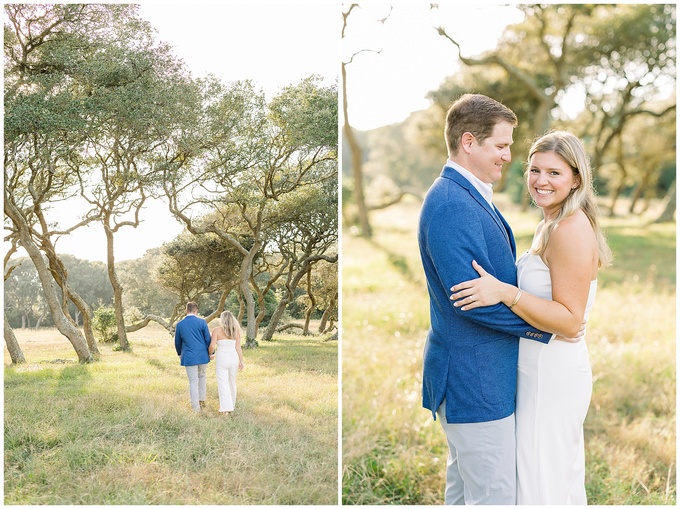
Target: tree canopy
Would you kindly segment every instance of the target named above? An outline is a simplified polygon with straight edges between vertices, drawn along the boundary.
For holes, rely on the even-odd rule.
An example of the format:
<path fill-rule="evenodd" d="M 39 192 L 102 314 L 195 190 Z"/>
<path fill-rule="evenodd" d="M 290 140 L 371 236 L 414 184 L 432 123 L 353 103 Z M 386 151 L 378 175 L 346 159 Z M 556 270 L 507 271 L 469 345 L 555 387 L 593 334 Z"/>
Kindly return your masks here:
<path fill-rule="evenodd" d="M 372 189 L 387 189 L 388 185 L 371 185 L 376 178 L 389 179 L 394 187 L 392 198 L 407 189 L 425 190 L 441 169 L 447 153 L 442 133 L 446 112 L 453 101 L 466 92 L 484 93 L 504 103 L 518 115 L 519 123 L 514 135 L 513 162 L 495 189 L 508 190 L 518 201 L 529 202 L 522 183 L 523 165 L 529 143 L 550 128 L 568 129 L 584 139 L 594 168 L 600 194 L 609 195 L 609 209 L 612 214 L 617 197 L 622 193 L 648 198 L 673 193 L 675 148 L 671 140 L 675 138 L 676 6 L 672 4 L 596 4 L 592 5 L 562 4 L 530 4 L 516 6 L 525 14 L 522 22 L 506 27 L 496 47 L 478 55 L 464 54 L 455 33 L 449 31 L 446 26 L 434 26 L 433 30 L 457 50 L 460 69 L 444 79 L 441 86 L 429 94 L 432 104 L 428 110 L 415 113 L 402 123 L 359 134 L 365 140 L 364 161 L 368 202 L 389 201 L 389 197 L 378 197 Z M 642 158 L 642 154 L 649 153 L 647 139 L 636 134 L 652 123 L 658 127 L 655 157 Z"/>
<path fill-rule="evenodd" d="M 123 350 L 128 347 L 126 333 L 153 319 L 172 330 L 186 300 L 204 295 L 220 311 L 234 288 L 245 304 L 248 345 L 256 344 L 257 323 L 255 299 L 261 301 L 288 267 L 282 266 L 281 232 L 319 222 L 317 202 L 308 201 L 312 187 L 326 190 L 330 201 L 323 202 L 329 211 L 337 206 L 337 194 L 327 184 L 337 184 L 337 86 L 322 86 L 320 77 L 310 76 L 284 88 L 270 100 L 249 81 L 226 84 L 214 77 L 193 78 L 168 45 L 157 42 L 153 28 L 138 16 L 138 6 L 118 4 L 5 5 L 5 134 L 4 157 L 5 239 L 26 250 L 38 276 L 25 282 L 39 284 L 53 323 L 73 344 L 82 362 L 96 358 L 96 343 L 91 329 L 93 297 L 80 281 L 89 277 L 57 254 L 56 243 L 62 237 L 89 224 L 100 224 L 106 235 L 108 288 L 112 289 L 118 339 Z M 115 235 L 121 228 L 138 226 L 144 215 L 144 204 L 149 197 L 161 197 L 187 231 L 162 248 L 162 260 L 123 264 L 122 278 L 114 254 Z M 154 271 L 146 279 L 163 283 L 168 290 L 163 299 L 153 299 L 134 283 L 143 267 Z M 57 211 L 75 201 L 86 206 L 74 224 L 66 224 Z M 267 259 L 272 272 L 253 273 L 253 263 Z M 28 305 L 16 303 L 16 312 L 28 319 Z M 84 335 L 78 328 L 78 316 L 83 318 Z"/>

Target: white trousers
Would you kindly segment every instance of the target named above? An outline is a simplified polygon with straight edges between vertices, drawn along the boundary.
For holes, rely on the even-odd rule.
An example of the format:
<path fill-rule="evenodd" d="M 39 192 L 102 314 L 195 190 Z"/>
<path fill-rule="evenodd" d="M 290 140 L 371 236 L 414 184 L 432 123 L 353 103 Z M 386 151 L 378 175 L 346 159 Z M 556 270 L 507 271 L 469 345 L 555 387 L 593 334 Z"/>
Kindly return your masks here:
<path fill-rule="evenodd" d="M 445 493 L 445 505 L 516 505 L 516 462 L 515 439 L 515 414 L 503 419 L 480 423 L 450 424 L 446 421 L 444 401 L 437 412 L 442 426 L 446 434 L 449 448 L 449 455 L 447 463 L 447 477 Z"/>
<path fill-rule="evenodd" d="M 201 365 L 185 366 L 189 382 L 189 390 L 192 409 L 197 412 L 201 411 L 199 400 L 204 402 L 206 399 L 206 376 L 207 364 L 199 364 Z"/>
<path fill-rule="evenodd" d="M 238 371 L 239 358 L 234 346 L 235 341 L 231 340 L 219 340 L 217 343 L 218 346 L 215 360 L 216 362 L 216 375 L 220 407 L 219 412 L 229 412 L 234 411 L 236 399 L 236 379 Z"/>

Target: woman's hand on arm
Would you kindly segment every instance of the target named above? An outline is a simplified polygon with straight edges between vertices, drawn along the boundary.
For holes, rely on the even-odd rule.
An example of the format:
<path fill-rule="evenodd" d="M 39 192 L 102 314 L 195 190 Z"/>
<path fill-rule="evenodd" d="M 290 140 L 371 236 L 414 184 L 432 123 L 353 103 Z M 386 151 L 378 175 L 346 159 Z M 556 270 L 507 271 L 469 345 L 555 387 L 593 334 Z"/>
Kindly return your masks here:
<path fill-rule="evenodd" d="M 502 282 L 487 272 L 474 259 L 471 264 L 480 276 L 479 278 L 463 282 L 452 287 L 451 290 L 453 293 L 450 298 L 454 303 L 454 307 L 460 307 L 463 312 L 474 308 L 490 306 L 498 303 L 503 302 L 509 305 L 515 297 L 518 291 L 517 287 Z"/>
<path fill-rule="evenodd" d="M 546 250 L 542 258 L 549 270 L 552 293 L 551 299 L 544 299 L 528 293 L 524 293 L 512 310 L 516 314 L 535 327 L 557 335 L 556 339 L 562 341 L 577 342 L 579 337 L 583 337 L 579 330 L 583 322 L 592 278 L 597 269 L 597 246 L 595 236 L 588 220 L 582 212 L 578 212 L 561 221 L 558 227 L 553 230 Z"/>
<path fill-rule="evenodd" d="M 554 336 L 554 340 L 556 340 L 571 343 L 577 343 L 582 340 L 585 335 L 586 329 L 586 321 L 583 321 L 580 329 L 575 337 L 567 337 L 559 335 Z"/>

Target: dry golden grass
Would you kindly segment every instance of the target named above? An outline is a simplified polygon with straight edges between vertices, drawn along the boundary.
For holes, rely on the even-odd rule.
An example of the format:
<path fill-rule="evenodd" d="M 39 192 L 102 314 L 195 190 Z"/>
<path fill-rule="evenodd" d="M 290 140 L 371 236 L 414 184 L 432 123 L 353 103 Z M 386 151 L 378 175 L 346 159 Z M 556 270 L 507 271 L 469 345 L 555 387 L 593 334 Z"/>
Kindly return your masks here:
<path fill-rule="evenodd" d="M 232 419 L 219 416 L 213 364 L 208 367 L 208 410 L 199 416 L 190 411 L 186 374 L 175 352 L 172 340 L 161 327 L 151 326 L 131 335 L 132 352 L 114 352 L 109 346 L 102 346 L 102 361 L 86 365 L 78 364 L 72 348 L 55 330 L 16 331 L 29 364 L 5 368 L 5 504 L 208 504 L 337 504 L 337 343 L 291 335 L 279 336 L 276 341 L 245 352 L 246 369 L 239 374 L 237 408 Z"/>
<path fill-rule="evenodd" d="M 374 237 L 370 242 L 345 232 L 343 239 L 343 392 L 343 503 L 348 504 L 442 504 L 447 452 L 444 435 L 427 410 L 421 408 L 422 349 L 429 324 L 429 302 L 417 248 L 416 228 L 420 205 L 415 200 L 373 214 Z M 590 505 L 676 504 L 675 328 L 675 225 L 645 226 L 645 218 L 637 218 L 606 220 L 607 232 L 616 257 L 615 266 L 601 273 L 597 300 L 588 324 L 588 341 L 594 376 L 593 398 L 585 427 L 587 459 L 586 487 Z M 507 206 L 503 210 L 516 235 L 519 253 L 528 247 L 538 218 L 535 212 L 525 213 Z"/>

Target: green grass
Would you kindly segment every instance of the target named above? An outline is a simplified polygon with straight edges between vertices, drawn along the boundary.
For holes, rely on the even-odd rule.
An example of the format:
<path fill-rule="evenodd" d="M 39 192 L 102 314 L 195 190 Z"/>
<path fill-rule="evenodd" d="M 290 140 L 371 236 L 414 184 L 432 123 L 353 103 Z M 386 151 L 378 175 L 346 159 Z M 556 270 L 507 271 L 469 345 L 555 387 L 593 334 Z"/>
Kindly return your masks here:
<path fill-rule="evenodd" d="M 15 331 L 29 364 L 8 368 L 8 355 L 5 351 L 5 437 L 4 504 L 126 504 L 199 504 L 203 505 L 252 504 L 338 504 L 337 342 L 325 342 L 300 336 L 279 335 L 273 343 L 260 342 L 262 347 L 244 351 L 246 367 L 238 376 L 238 395 L 236 411 L 230 420 L 219 415 L 214 363 L 208 365 L 208 410 L 199 416 L 190 411 L 186 373 L 180 365 L 171 338 L 159 327 L 150 326 L 129 336 L 133 352 L 115 352 L 102 345 L 102 360 L 93 364 L 79 365 L 71 345 L 54 330 Z"/>
<path fill-rule="evenodd" d="M 343 238 L 343 329 L 342 341 L 343 371 L 343 465 L 342 498 L 344 504 L 442 504 L 447 450 L 444 434 L 429 412 L 421 407 L 422 352 L 429 323 L 429 303 L 415 236 L 420 203 L 409 202 L 372 214 L 374 238 L 370 241 L 345 234 Z M 604 225 L 615 256 L 615 266 L 600 272 L 600 288 L 588 325 L 588 341 L 594 376 L 594 391 L 586 424 L 586 487 L 590 505 L 676 504 L 675 461 L 676 455 L 675 384 L 675 224 L 645 226 L 644 218 L 606 219 Z M 505 208 L 504 213 L 516 234 L 519 252 L 528 248 L 539 216 L 534 212 L 523 212 Z"/>

